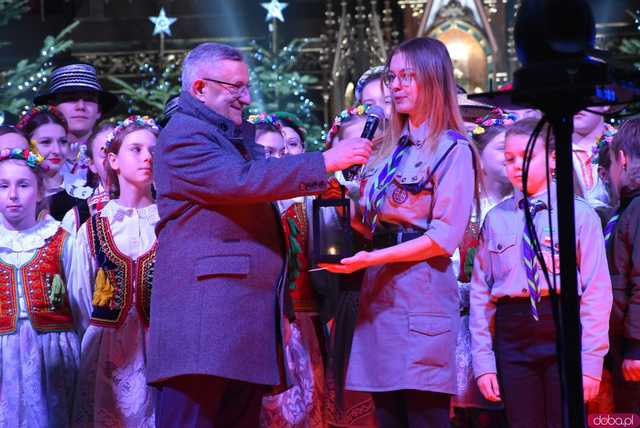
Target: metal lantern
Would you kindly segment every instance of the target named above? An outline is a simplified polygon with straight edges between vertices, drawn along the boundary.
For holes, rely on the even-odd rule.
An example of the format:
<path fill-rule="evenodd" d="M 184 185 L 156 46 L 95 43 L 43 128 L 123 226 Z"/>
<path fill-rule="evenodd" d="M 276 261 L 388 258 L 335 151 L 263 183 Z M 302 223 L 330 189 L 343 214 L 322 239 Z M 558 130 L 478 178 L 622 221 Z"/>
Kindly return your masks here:
<path fill-rule="evenodd" d="M 341 185 L 341 198 L 335 199 L 327 199 L 320 196 L 313 201 L 313 247 L 314 261 L 317 263 L 339 263 L 341 259 L 352 256 L 353 254 L 353 234 L 350 222 L 350 200 L 345 195 L 345 187 Z"/>

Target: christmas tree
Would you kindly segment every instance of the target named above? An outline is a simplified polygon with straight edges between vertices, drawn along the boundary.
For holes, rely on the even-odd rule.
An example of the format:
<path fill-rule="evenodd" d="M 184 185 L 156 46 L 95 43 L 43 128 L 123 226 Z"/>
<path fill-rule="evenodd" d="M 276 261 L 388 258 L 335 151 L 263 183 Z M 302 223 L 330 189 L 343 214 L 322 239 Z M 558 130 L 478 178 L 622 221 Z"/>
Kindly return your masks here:
<path fill-rule="evenodd" d="M 44 41 L 39 55 L 35 58 L 20 60 L 15 67 L 0 73 L 0 123 L 4 122 L 5 112 L 18 115 L 28 109 L 32 99 L 39 88 L 46 83 L 47 78 L 52 68 L 52 57 L 70 48 L 73 43 L 68 37 L 69 33 L 80 23 L 76 21 L 64 29 L 56 36 L 47 36 Z M 23 14 L 28 11 L 28 1 L 0 0 L 0 26 L 5 25 L 12 19 L 20 19 Z M 10 42 L 0 41 L 5 46 Z"/>
<path fill-rule="evenodd" d="M 320 150 L 323 144 L 322 137 L 322 129 L 314 111 L 314 104 L 307 96 L 307 87 L 318 82 L 316 77 L 300 73 L 296 70 L 297 62 L 301 49 L 306 45 L 306 40 L 294 40 L 276 52 L 264 48 L 254 41 L 252 47 L 254 52 L 251 61 L 251 93 L 253 102 L 249 109 L 251 115 L 262 112 L 273 113 L 279 111 L 283 111 L 296 114 L 306 126 L 307 130 L 306 146 L 308 150 Z"/>
<path fill-rule="evenodd" d="M 144 60 L 140 62 L 138 68 L 138 74 L 141 78 L 131 83 L 111 76 L 107 77 L 117 86 L 116 90 L 127 103 L 128 114 L 135 114 L 159 117 L 163 112 L 165 104 L 171 96 L 179 94 L 180 90 L 180 66 L 180 62 L 175 54 L 165 55 L 164 45 L 166 36 L 171 36 L 171 27 L 178 19 L 166 16 L 165 9 L 161 8 L 158 16 L 150 16 L 149 19 L 154 25 L 153 35 L 160 35 L 160 47 L 157 64 L 150 64 Z"/>
<path fill-rule="evenodd" d="M 153 117 L 159 117 L 162 113 L 166 102 L 171 96 L 179 94 L 180 90 L 180 65 L 176 55 L 170 54 L 165 59 L 164 63 L 160 66 L 155 66 L 151 64 L 145 63 L 140 64 L 138 68 L 141 79 L 130 83 L 115 77 L 109 75 L 108 79 L 115 84 L 120 97 L 126 101 L 128 114 L 134 114 L 147 115 Z"/>

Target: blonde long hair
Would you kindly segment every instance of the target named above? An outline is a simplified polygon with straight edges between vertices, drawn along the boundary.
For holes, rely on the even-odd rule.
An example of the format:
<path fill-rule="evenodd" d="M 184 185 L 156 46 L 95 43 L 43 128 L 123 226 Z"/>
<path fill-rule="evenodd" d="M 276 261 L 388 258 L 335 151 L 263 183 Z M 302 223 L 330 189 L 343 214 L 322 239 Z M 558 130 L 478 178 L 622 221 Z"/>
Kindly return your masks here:
<path fill-rule="evenodd" d="M 385 70 L 389 70 L 391 61 L 396 54 L 403 53 L 408 65 L 416 71 L 415 81 L 418 86 L 418 107 L 426 114 L 428 130 L 426 147 L 435 153 L 442 135 L 449 129 L 467 137 L 458 102 L 456 81 L 453 72 L 453 65 L 446 46 L 440 41 L 432 38 L 420 37 L 405 41 L 392 50 L 385 66 Z M 388 126 L 378 155 L 370 161 L 371 166 L 384 161 L 391 154 L 397 145 L 403 130 L 409 118 L 407 114 L 397 112 L 394 101 Z M 474 204 L 477 212 L 480 212 L 479 200 L 482 186 L 479 176 L 480 167 L 480 157 L 477 149 L 474 144 L 470 142 L 469 147 L 473 154 L 474 182 Z"/>
<path fill-rule="evenodd" d="M 390 54 L 385 67 L 388 71 L 393 56 L 399 53 L 404 55 L 408 63 L 416 72 L 416 82 L 419 91 L 418 100 L 419 108 L 426 113 L 429 134 L 427 136 L 428 140 L 436 144 L 439 137 L 447 130 L 454 130 L 465 135 L 463 121 L 457 101 L 457 90 L 456 83 L 453 73 L 453 66 L 445 44 L 435 39 L 422 37 L 408 40 L 395 47 Z M 382 151 L 383 155 L 389 155 L 397 143 L 408 119 L 408 115 L 396 111 L 395 103 L 392 103 L 389 132 L 386 133 Z M 435 151 L 436 148 L 433 144 L 430 148 Z"/>

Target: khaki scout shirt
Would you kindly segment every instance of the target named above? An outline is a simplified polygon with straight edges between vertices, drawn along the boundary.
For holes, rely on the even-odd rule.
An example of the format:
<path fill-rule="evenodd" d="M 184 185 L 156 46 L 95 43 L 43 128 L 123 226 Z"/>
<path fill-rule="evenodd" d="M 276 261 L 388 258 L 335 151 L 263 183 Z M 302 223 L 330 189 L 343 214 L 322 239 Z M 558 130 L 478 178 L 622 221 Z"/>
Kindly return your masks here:
<path fill-rule="evenodd" d="M 503 297 L 529 297 L 526 273 L 522 259 L 522 243 L 525 224 L 524 211 L 518 208 L 519 200 L 523 197 L 521 192 L 516 191 L 514 195 L 494 207 L 485 218 L 475 259 L 470 294 L 470 329 L 472 337 L 472 353 L 475 378 L 487 373 L 496 373 L 496 364 L 492 341 L 492 333 L 497 301 Z M 582 198 L 576 198 L 574 206 L 577 250 L 576 259 L 578 270 L 578 292 L 581 296 L 580 311 L 582 330 L 582 359 L 583 373 L 594 378 L 601 378 L 603 359 L 608 349 L 608 322 L 612 304 L 612 293 L 600 220 L 592 208 Z M 551 260 L 551 238 L 547 210 L 540 211 L 534 218 L 535 227 L 552 281 L 552 268 L 555 264 L 557 285 L 560 289 L 557 226 L 555 210 L 555 186 L 552 186 L 552 208 L 553 236 L 556 258 Z M 548 285 L 541 271 L 540 282 L 543 297 L 549 294 Z M 532 198 L 547 203 L 546 192 Z"/>
<path fill-rule="evenodd" d="M 453 167 L 462 164 L 467 165 L 472 164 L 472 152 L 466 137 L 453 131 L 448 131 L 442 134 L 435 149 L 427 144 L 412 144 L 400 162 L 392 182 L 387 189 L 379 213 L 379 220 L 383 222 L 422 230 L 451 256 L 461 241 L 471 213 L 471 204 L 467 203 L 473 198 L 474 186 L 474 168 L 459 170 Z M 361 182 L 360 212 L 364 212 L 364 206 L 375 177 L 382 165 L 367 168 Z M 414 142 L 418 139 L 417 135 L 426 134 L 426 125 L 411 131 L 406 126 L 401 136 L 408 136 Z M 409 187 L 425 184 L 420 192 L 412 193 Z M 440 159 L 443 159 L 435 173 L 434 168 Z M 453 146 L 450 152 L 445 154 Z"/>

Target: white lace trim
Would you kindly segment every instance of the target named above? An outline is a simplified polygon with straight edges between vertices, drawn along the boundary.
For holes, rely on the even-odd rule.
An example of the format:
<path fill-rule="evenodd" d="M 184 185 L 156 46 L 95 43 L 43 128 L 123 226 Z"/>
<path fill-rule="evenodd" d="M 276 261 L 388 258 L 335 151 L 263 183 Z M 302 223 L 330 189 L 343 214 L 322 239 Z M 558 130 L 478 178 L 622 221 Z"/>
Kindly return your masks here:
<path fill-rule="evenodd" d="M 54 235 L 58 230 L 60 226 L 60 222 L 56 220 L 49 215 L 46 215 L 45 218 L 32 227 L 25 230 L 18 231 L 6 229 L 0 222 L 0 248 L 6 248 L 12 251 L 21 252 L 32 251 L 43 247 L 48 239 Z"/>
<path fill-rule="evenodd" d="M 117 200 L 110 200 L 100 213 L 100 217 L 106 217 L 110 222 L 119 221 L 121 220 L 123 216 L 129 216 L 136 212 L 138 217 L 147 221 L 152 224 L 157 223 L 160 219 L 157 208 L 155 203 L 143 208 L 130 208 L 122 206 Z"/>
<path fill-rule="evenodd" d="M 69 195 L 79 199 L 86 199 L 91 196 L 94 190 L 91 186 L 87 186 L 86 179 L 86 172 L 80 167 L 78 172 L 74 174 L 70 172 L 63 174 L 63 187 Z"/>

